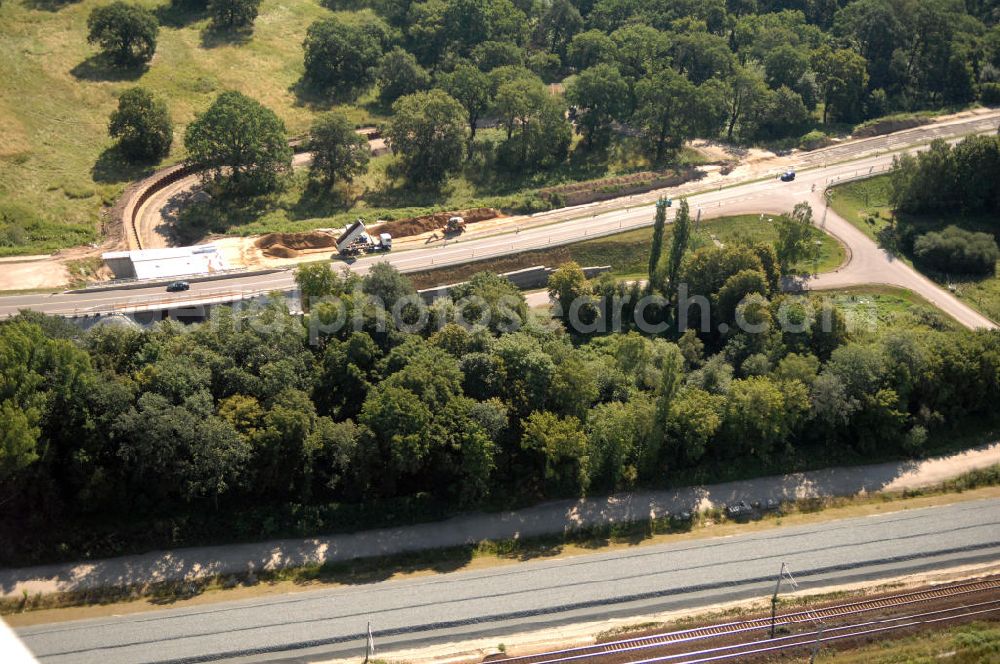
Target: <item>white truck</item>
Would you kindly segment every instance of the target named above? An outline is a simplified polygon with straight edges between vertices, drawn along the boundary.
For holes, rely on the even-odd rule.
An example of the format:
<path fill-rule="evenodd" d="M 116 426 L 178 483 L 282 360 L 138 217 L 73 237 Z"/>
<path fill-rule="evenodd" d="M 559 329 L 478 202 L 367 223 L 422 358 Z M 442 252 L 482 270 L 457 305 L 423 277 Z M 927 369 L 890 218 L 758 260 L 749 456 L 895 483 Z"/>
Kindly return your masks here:
<path fill-rule="evenodd" d="M 359 219 L 347 227 L 336 241 L 337 252 L 342 256 L 354 256 L 370 252 L 391 250 L 392 238 L 389 233 L 382 233 L 375 237 L 371 236 L 367 231 L 363 221 Z"/>

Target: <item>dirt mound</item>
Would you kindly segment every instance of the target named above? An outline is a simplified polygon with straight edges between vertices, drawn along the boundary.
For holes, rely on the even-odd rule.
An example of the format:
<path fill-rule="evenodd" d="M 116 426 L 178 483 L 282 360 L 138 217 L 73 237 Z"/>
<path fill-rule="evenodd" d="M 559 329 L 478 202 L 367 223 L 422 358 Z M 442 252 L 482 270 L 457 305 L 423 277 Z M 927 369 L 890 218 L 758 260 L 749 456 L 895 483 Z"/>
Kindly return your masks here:
<path fill-rule="evenodd" d="M 298 256 L 300 251 L 305 250 L 329 248 L 335 246 L 336 235 L 323 231 L 311 231 L 299 233 L 270 233 L 262 236 L 255 241 L 255 245 L 260 249 L 265 256 L 279 258 L 290 258 Z"/>
<path fill-rule="evenodd" d="M 373 232 L 383 233 L 389 233 L 395 238 L 411 236 L 443 228 L 448 219 L 453 216 L 460 216 L 464 218 L 467 224 L 491 219 L 501 216 L 499 212 L 492 208 L 477 208 L 450 212 L 442 212 L 411 218 L 389 221 L 380 224 Z"/>
<path fill-rule="evenodd" d="M 614 198 L 669 187 L 674 187 L 693 180 L 698 180 L 705 176 L 704 172 L 697 169 L 690 168 L 673 171 L 645 171 L 623 176 L 612 177 L 551 187 L 540 190 L 539 194 L 557 206 L 571 206 Z"/>
<path fill-rule="evenodd" d="M 854 139 L 873 137 L 926 125 L 932 122 L 931 118 L 915 116 L 903 117 L 891 117 L 867 123 L 855 129 L 852 135 Z"/>
<path fill-rule="evenodd" d="M 294 258 L 300 255 L 299 251 L 292 249 L 280 244 L 275 244 L 263 250 L 263 253 L 267 256 L 273 258 Z"/>

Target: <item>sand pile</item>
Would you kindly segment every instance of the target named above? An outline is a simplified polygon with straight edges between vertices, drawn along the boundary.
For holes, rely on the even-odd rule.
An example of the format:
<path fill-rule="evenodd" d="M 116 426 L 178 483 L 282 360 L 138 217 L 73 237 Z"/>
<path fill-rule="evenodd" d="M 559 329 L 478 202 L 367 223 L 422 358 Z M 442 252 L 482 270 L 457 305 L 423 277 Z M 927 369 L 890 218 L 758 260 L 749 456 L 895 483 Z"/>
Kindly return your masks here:
<path fill-rule="evenodd" d="M 324 231 L 311 231 L 299 233 L 270 233 L 262 236 L 255 241 L 255 245 L 260 249 L 265 256 L 277 258 L 293 258 L 299 255 L 299 251 L 330 248 L 335 246 L 337 235 Z"/>

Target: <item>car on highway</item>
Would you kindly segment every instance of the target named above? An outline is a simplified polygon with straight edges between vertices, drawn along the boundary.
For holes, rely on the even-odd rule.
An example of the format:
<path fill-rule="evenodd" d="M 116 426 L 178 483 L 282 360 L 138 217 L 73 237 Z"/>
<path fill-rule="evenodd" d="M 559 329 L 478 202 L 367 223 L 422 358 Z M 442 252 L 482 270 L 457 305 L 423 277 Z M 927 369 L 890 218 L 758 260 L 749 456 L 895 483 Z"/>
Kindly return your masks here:
<path fill-rule="evenodd" d="M 796 175 L 793 170 L 789 170 L 784 173 L 779 177 L 782 182 L 790 182 L 795 180 Z"/>
<path fill-rule="evenodd" d="M 190 289 L 190 284 L 185 281 L 175 281 L 168 284 L 166 288 L 166 292 L 179 292 L 186 291 Z"/>

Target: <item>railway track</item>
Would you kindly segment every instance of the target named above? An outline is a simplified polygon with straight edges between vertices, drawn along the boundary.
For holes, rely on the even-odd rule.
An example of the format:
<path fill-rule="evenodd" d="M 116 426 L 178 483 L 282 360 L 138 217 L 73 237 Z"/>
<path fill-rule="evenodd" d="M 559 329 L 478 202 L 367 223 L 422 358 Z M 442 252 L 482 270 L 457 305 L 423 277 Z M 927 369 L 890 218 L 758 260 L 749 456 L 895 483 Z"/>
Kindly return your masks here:
<path fill-rule="evenodd" d="M 816 649 L 825 644 L 830 644 L 849 639 L 869 638 L 891 632 L 939 623 L 953 622 L 964 619 L 985 617 L 991 614 L 1000 613 L 1000 599 L 916 614 L 833 627 L 773 638 L 642 659 L 628 662 L 628 664 L 697 664 L 772 654 L 788 650 L 810 647 Z"/>
<path fill-rule="evenodd" d="M 669 645 L 686 644 L 712 638 L 745 634 L 771 628 L 771 618 L 767 617 L 718 624 L 592 645 L 517 657 L 489 660 L 489 664 L 550 664 L 572 662 L 610 655 L 640 655 L 644 651 Z M 912 607 L 932 601 L 970 596 L 1000 590 L 1000 578 L 992 578 L 891 595 L 778 615 L 774 623 L 777 628 L 801 624 L 817 624 L 829 620 L 853 617 L 876 611 Z M 671 661 L 669 657 L 662 660 L 655 658 L 650 661 Z"/>

